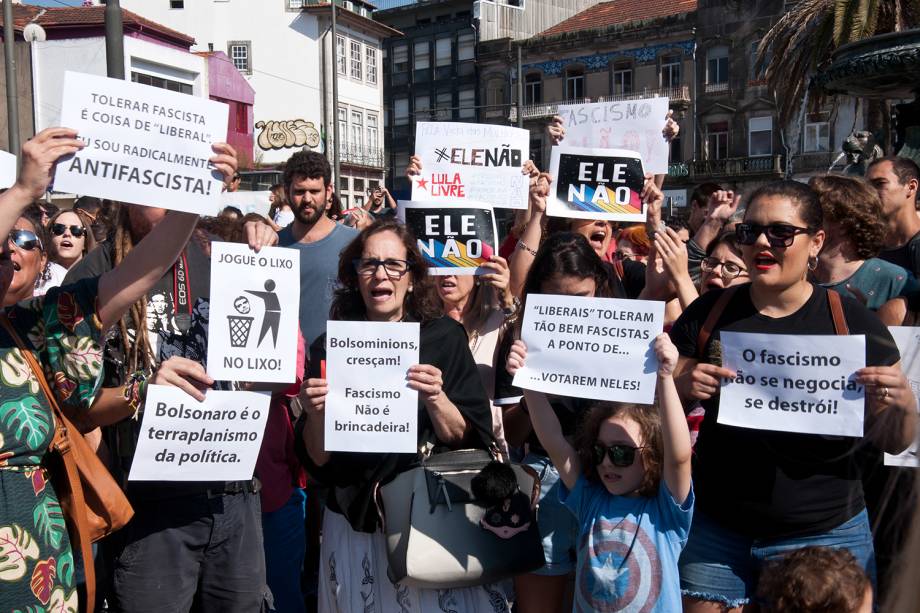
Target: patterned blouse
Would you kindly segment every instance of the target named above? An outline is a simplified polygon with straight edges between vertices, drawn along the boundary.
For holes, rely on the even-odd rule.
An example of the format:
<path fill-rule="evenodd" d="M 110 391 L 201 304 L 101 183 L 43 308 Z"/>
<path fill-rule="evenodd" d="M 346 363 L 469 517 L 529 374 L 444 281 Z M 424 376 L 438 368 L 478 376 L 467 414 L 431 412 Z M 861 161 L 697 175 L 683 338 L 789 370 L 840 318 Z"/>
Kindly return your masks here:
<path fill-rule="evenodd" d="M 78 601 L 76 585 L 83 580 L 75 575 L 75 561 L 62 509 L 42 462 L 54 435 L 54 420 L 51 408 L 29 366 L 12 338 L 0 327 L 0 611 L 57 611 L 77 613 Z M 89 406 L 96 394 L 102 369 L 99 322 L 95 315 L 98 277 L 63 287 L 50 289 L 46 295 L 22 302 L 6 309 L 10 322 L 43 366 L 46 378 L 62 406 L 76 409 Z"/>

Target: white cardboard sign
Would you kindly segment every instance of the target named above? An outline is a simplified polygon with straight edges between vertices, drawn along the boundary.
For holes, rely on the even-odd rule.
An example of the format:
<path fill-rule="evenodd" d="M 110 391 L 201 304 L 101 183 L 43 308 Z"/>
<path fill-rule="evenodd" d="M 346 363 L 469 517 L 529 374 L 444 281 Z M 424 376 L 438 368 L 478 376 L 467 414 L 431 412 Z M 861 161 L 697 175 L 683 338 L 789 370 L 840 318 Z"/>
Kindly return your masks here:
<path fill-rule="evenodd" d="M 722 379 L 718 422 L 722 424 L 757 429 L 810 434 L 863 437 L 864 411 L 864 387 L 855 381 L 855 372 L 865 366 L 865 337 L 861 335 L 781 335 L 721 331 L 723 365 L 737 373 L 736 379 Z"/>
<path fill-rule="evenodd" d="M 663 329 L 664 302 L 531 294 L 527 298 L 521 334 L 528 351 L 526 365 L 515 374 L 513 384 L 521 388 L 568 396 L 645 404 L 653 404 L 655 394 L 657 363 L 653 348 L 654 339 Z"/>
<path fill-rule="evenodd" d="M 256 392 L 207 390 L 205 401 L 200 403 L 175 386 L 148 385 L 141 430 L 129 477 L 130 481 L 238 481 L 252 478 L 261 445 L 271 400 L 271 394 Z"/>
<path fill-rule="evenodd" d="M 325 447 L 328 451 L 413 453 L 417 451 L 418 393 L 407 386 L 407 370 L 419 361 L 419 323 L 397 322 L 327 321 L 326 374 L 328 389 L 325 405 Z"/>
<path fill-rule="evenodd" d="M 554 179 L 547 202 L 547 215 L 585 219 L 601 219 L 626 222 L 642 222 L 647 219 L 646 206 L 641 197 L 644 184 L 643 162 L 640 155 L 633 151 L 610 149 L 596 149 L 559 146 L 551 149 L 550 173 Z"/>
<path fill-rule="evenodd" d="M 211 144 L 227 140 L 228 105 L 211 100 L 126 81 L 67 71 L 65 75 L 61 119 L 62 125 L 75 129 L 87 146 L 75 155 L 57 163 L 54 185 L 55 190 L 107 198 L 119 201 L 209 215 L 219 207 L 223 182 L 222 176 L 207 161 L 214 155 Z"/>
<path fill-rule="evenodd" d="M 211 259 L 211 291 L 207 370 L 214 379 L 257 382 L 293 383 L 296 379 L 297 335 L 299 326 L 300 274 L 300 252 L 295 249 L 266 247 L 255 253 L 245 244 L 213 242 Z"/>
<path fill-rule="evenodd" d="M 499 125 L 448 122 L 417 122 L 415 152 L 422 160 L 422 174 L 412 178 L 412 200 L 435 202 L 443 200 L 458 200 L 468 199 L 490 204 L 497 208 L 527 209 L 530 179 L 521 173 L 523 165 L 529 158 L 529 130 Z"/>
<path fill-rule="evenodd" d="M 566 131 L 563 144 L 567 146 L 594 148 L 617 148 L 637 151 L 646 163 L 646 170 L 655 174 L 668 174 L 669 145 L 662 133 L 669 107 L 669 100 L 666 96 L 654 98 L 573 105 L 560 105 L 558 111 Z"/>
<path fill-rule="evenodd" d="M 901 356 L 901 368 L 907 378 L 914 395 L 918 398 L 918 410 L 920 410 L 920 328 L 907 326 L 890 326 L 889 330 L 896 343 Z M 900 454 L 895 455 L 884 453 L 884 464 L 888 466 L 911 467 L 920 467 L 920 456 L 918 456 L 918 441 L 916 440 L 909 448 Z"/>
<path fill-rule="evenodd" d="M 0 189 L 5 189 L 10 187 L 15 184 L 17 176 L 17 160 L 16 156 L 5 151 L 0 151 Z"/>

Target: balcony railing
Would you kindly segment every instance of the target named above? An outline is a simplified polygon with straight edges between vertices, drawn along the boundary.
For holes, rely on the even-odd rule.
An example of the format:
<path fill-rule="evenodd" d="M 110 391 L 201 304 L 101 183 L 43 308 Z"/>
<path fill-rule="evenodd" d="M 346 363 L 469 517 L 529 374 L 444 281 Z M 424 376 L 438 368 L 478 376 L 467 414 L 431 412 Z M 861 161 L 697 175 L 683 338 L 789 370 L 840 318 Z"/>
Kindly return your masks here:
<path fill-rule="evenodd" d="M 823 172 L 827 172 L 838 153 L 833 152 L 807 152 L 793 156 L 792 169 L 794 173 L 803 172 L 813 172 L 818 171 Z"/>
<path fill-rule="evenodd" d="M 597 102 L 608 102 L 625 101 L 656 97 L 668 97 L 672 103 L 690 103 L 690 90 L 688 85 L 672 88 L 647 89 L 621 94 L 611 94 L 600 97 L 523 105 L 522 114 L 524 119 L 538 119 L 551 117 L 557 113 L 559 105 L 582 104 Z M 510 105 L 509 120 L 513 122 L 517 120 L 517 105 Z"/>
<path fill-rule="evenodd" d="M 338 153 L 340 163 L 367 167 L 380 168 L 384 168 L 384 150 L 381 148 L 373 148 L 360 145 L 356 145 L 345 142 L 339 146 Z M 329 138 L 330 154 L 333 141 Z"/>
<path fill-rule="evenodd" d="M 709 83 L 705 84 L 705 93 L 728 93 L 730 90 L 728 81 L 723 83 Z"/>
<path fill-rule="evenodd" d="M 716 160 L 696 160 L 688 162 L 669 164 L 668 176 L 677 178 L 684 177 L 699 180 L 716 177 L 769 176 L 781 177 L 784 172 L 782 155 L 718 159 Z"/>

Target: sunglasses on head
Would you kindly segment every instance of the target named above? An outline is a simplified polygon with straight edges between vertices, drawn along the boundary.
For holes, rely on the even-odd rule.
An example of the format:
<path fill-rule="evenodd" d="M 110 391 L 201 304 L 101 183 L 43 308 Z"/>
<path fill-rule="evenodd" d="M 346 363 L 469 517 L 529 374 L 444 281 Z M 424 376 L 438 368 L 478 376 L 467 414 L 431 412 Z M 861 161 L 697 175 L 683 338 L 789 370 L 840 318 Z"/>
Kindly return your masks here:
<path fill-rule="evenodd" d="M 742 245 L 754 245 L 761 234 L 765 234 L 770 247 L 789 247 L 794 241 L 796 235 L 814 232 L 813 228 L 803 228 L 789 224 L 777 223 L 766 225 L 747 223 L 740 223 L 735 226 L 736 241 Z"/>
<path fill-rule="evenodd" d="M 10 232 L 8 240 L 19 248 L 30 252 L 36 248 L 43 251 L 43 247 L 41 241 L 34 232 L 21 229 L 15 229 Z"/>
<path fill-rule="evenodd" d="M 615 467 L 629 467 L 634 463 L 637 450 L 644 448 L 621 444 L 614 444 L 607 447 L 597 442 L 592 449 L 596 466 L 602 464 L 605 455 Z"/>
<path fill-rule="evenodd" d="M 51 232 L 56 236 L 62 236 L 68 228 L 72 236 L 79 238 L 83 237 L 87 230 L 83 226 L 73 225 L 68 226 L 60 223 L 54 223 L 51 227 Z"/>

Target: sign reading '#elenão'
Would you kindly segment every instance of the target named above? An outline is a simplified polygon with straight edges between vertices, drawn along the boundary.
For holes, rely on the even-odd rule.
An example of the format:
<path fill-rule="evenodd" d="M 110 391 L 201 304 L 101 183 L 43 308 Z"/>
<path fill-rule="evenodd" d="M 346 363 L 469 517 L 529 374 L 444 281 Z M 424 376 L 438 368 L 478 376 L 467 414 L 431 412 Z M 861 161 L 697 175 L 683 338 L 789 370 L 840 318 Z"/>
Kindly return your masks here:
<path fill-rule="evenodd" d="M 400 219 L 411 229 L 418 242 L 419 249 L 429 265 L 430 275 L 475 275 L 493 272 L 488 268 L 482 268 L 482 264 L 486 262 L 497 253 L 497 233 L 493 210 L 491 206 L 470 201 L 434 203 L 420 203 L 400 200 L 398 213 Z"/>
<path fill-rule="evenodd" d="M 521 335 L 527 346 L 528 354 L 526 365 L 516 373 L 513 383 L 520 388 L 576 397 L 646 404 L 653 404 L 656 384 L 657 360 L 652 347 L 655 338 L 663 329 L 664 302 L 531 294 L 527 298 Z"/>
<path fill-rule="evenodd" d="M 588 149 L 561 146 L 552 148 L 550 167 L 550 174 L 555 178 L 547 204 L 547 215 L 577 218 L 643 222 L 646 218 L 646 208 L 641 198 L 644 181 L 642 159 L 636 152 L 622 150 Z"/>
<path fill-rule="evenodd" d="M 528 204 L 529 178 L 522 174 L 523 165 L 529 158 L 530 135 L 527 130 L 500 125 L 446 122 L 417 122 L 415 151 L 422 161 L 422 174 L 412 180 L 412 201 L 471 200 L 490 204 L 497 208 L 527 209 Z"/>
<path fill-rule="evenodd" d="M 789 335 L 744 333 L 721 331 L 723 365 L 737 373 L 735 378 L 723 379 L 720 392 L 718 423 L 756 429 L 813 434 L 859 437 L 863 435 L 864 409 L 864 388 L 855 379 L 855 372 L 865 366 L 865 337 L 861 335 Z"/>
<path fill-rule="evenodd" d="M 639 152 L 646 164 L 646 170 L 655 174 L 668 174 L 669 144 L 662 134 L 669 107 L 669 100 L 666 96 L 644 99 L 604 102 L 576 105 L 559 105 L 558 114 L 562 119 L 566 132 L 563 145 L 590 148 L 617 148 Z"/>
<path fill-rule="evenodd" d="M 77 130 L 86 147 L 71 157 L 57 163 L 54 185 L 56 190 L 95 196 L 119 201 L 209 215 L 218 208 L 224 179 L 207 161 L 214 155 L 211 144 L 227 140 L 228 108 L 226 104 L 128 81 L 66 71 L 64 79 L 61 124 Z"/>
<path fill-rule="evenodd" d="M 254 392 L 207 390 L 205 402 L 199 402 L 178 388 L 164 385 L 148 385 L 143 421 L 129 477 L 130 481 L 238 481 L 251 479 L 261 445 L 271 400 L 271 394 Z"/>
<path fill-rule="evenodd" d="M 300 252 L 295 249 L 268 247 L 254 253 L 246 244 L 213 242 L 211 261 L 211 291 L 207 370 L 214 379 L 254 382 L 293 383 L 295 379 L 299 323 L 300 277 Z"/>
<path fill-rule="evenodd" d="M 327 321 L 326 374 L 328 389 L 325 405 L 325 450 L 330 451 L 413 453 L 417 451 L 418 393 L 407 386 L 407 370 L 419 361 L 419 323 L 391 322 Z"/>

